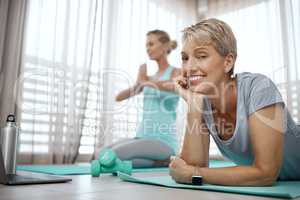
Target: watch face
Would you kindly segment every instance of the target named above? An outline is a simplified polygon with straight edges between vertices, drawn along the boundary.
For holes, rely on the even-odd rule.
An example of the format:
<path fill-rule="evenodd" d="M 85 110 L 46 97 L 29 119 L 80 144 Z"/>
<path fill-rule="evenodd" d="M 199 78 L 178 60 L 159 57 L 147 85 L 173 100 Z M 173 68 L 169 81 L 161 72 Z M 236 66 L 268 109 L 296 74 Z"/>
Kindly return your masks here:
<path fill-rule="evenodd" d="M 195 185 L 202 185 L 202 176 L 192 176 L 192 184 Z"/>

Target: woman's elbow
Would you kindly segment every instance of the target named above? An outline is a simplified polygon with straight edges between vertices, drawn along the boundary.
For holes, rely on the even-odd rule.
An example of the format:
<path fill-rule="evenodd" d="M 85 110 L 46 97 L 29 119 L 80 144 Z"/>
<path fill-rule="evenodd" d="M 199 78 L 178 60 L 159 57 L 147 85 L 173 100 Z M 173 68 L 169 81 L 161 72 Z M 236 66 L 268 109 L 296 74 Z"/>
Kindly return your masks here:
<path fill-rule="evenodd" d="M 270 186 L 275 185 L 273 184 L 277 181 L 279 173 L 279 170 L 274 168 L 273 169 L 267 168 L 265 169 L 260 169 L 261 172 L 259 178 L 260 176 L 259 186 Z"/>
<path fill-rule="evenodd" d="M 257 186 L 273 186 L 275 183 L 277 179 L 277 177 L 265 177 L 259 182 L 261 183 Z"/>
<path fill-rule="evenodd" d="M 208 159 L 204 158 L 201 158 L 197 155 L 191 155 L 186 153 L 182 153 L 180 157 L 188 164 L 193 166 L 204 167 L 208 167 Z"/>
<path fill-rule="evenodd" d="M 119 102 L 122 101 L 122 97 L 121 99 L 120 95 L 118 95 L 115 97 L 115 101 Z"/>

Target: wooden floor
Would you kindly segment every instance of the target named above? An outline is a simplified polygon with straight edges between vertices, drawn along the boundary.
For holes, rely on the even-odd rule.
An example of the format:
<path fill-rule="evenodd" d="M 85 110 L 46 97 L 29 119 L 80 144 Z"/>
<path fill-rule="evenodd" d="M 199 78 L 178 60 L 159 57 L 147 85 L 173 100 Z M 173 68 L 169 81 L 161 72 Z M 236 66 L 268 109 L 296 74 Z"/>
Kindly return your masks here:
<path fill-rule="evenodd" d="M 119 178 L 111 175 L 104 175 L 99 178 L 93 178 L 89 175 L 77 175 L 75 176 L 67 176 L 73 179 L 72 181 L 68 183 L 35 185 L 17 186 L 8 186 L 0 185 L 0 200 L 61 200 L 59 199 L 68 200 L 97 200 L 101 199 L 106 200 L 171 200 L 221 200 L 227 199 L 234 200 L 253 200 L 276 199 L 274 198 L 261 197 L 255 196 L 234 194 L 208 191 L 177 189 L 156 186 L 139 184 L 121 181 Z M 163 173 L 139 173 L 139 176 L 160 175 Z M 25 172 L 20 173 L 26 175 L 31 173 Z M 300 198 L 296 199 L 300 200 Z"/>

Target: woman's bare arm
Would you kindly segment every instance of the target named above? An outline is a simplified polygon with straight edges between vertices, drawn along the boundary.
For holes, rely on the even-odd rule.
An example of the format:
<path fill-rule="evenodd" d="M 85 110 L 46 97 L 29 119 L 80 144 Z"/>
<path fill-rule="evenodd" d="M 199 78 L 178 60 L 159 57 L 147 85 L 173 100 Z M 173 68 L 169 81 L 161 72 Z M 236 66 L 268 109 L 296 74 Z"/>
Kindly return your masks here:
<path fill-rule="evenodd" d="M 181 73 L 180 70 L 180 69 L 175 68 L 172 72 L 171 76 L 169 80 L 154 80 L 148 79 L 147 81 L 143 82 L 143 86 L 146 86 L 154 88 L 159 90 L 171 92 L 175 92 L 175 83 L 174 79 Z"/>
<path fill-rule="evenodd" d="M 141 64 L 143 65 L 140 65 L 138 72 L 136 84 L 133 86 L 118 93 L 118 94 L 115 99 L 117 101 L 121 101 L 127 99 L 140 93 L 143 89 L 143 82 L 146 80 L 148 80 L 147 73 L 147 68 L 146 64 Z"/>
<path fill-rule="evenodd" d="M 136 95 L 140 93 L 142 91 L 143 87 L 138 84 L 137 84 L 132 87 L 124 90 L 118 93 L 118 94 L 115 98 L 116 101 L 121 101 Z"/>
<path fill-rule="evenodd" d="M 202 113 L 203 115 L 203 110 L 204 96 L 201 94 L 191 92 L 187 87 L 187 82 L 186 77 L 180 76 L 176 78 L 175 85 L 176 92 L 184 99 L 188 106 L 187 111 L 187 122 L 186 127 L 182 149 L 180 156 L 188 165 L 193 165 L 203 167 L 208 167 L 209 151 L 209 133 L 203 120 Z"/>
<path fill-rule="evenodd" d="M 189 112 L 187 115 L 187 122 L 186 129 L 184 137 L 184 140 L 180 157 L 188 164 L 200 167 L 208 167 L 209 155 L 209 142 L 210 144 L 208 131 L 206 128 L 205 123 L 203 123 L 202 117 L 202 113 L 194 112 Z"/>
<path fill-rule="evenodd" d="M 283 112 L 282 105 L 277 104 L 262 109 L 256 112 L 249 117 L 249 124 L 252 147 L 255 159 L 252 165 L 248 166 L 242 166 L 219 168 L 204 168 L 198 167 L 195 171 L 197 174 L 203 176 L 205 182 L 211 184 L 245 186 L 267 186 L 272 185 L 277 178 L 281 167 L 283 155 L 283 117 Z"/>

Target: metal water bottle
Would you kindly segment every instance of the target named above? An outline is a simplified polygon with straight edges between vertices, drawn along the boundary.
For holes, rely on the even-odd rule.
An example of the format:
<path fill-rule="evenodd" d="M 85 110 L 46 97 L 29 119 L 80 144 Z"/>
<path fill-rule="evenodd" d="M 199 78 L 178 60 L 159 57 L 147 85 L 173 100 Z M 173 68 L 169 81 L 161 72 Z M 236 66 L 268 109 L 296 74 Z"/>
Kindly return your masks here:
<path fill-rule="evenodd" d="M 9 114 L 7 118 L 5 127 L 1 129 L 0 138 L 0 144 L 1 142 L 3 156 L 5 168 L 6 170 L 6 174 L 16 174 L 16 162 L 18 139 L 19 131 L 16 122 L 15 117 L 13 114 Z"/>

